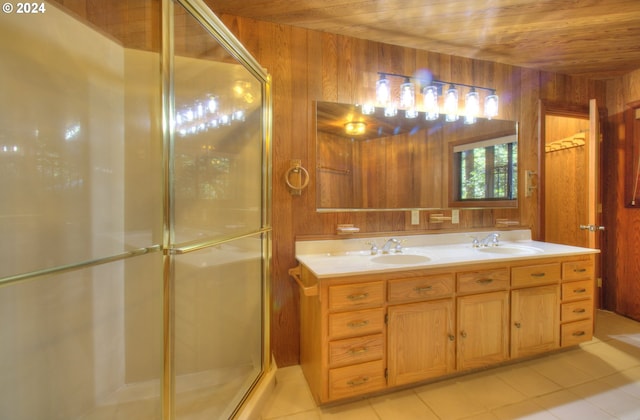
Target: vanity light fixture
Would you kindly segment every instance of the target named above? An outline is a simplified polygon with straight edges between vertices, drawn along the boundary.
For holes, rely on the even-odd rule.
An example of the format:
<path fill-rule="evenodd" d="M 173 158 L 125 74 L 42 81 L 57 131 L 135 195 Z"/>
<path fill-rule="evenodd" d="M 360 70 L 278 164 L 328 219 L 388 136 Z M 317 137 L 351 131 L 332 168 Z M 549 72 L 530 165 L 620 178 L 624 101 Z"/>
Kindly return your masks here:
<path fill-rule="evenodd" d="M 352 121 L 345 124 L 345 130 L 346 134 L 351 135 L 361 135 L 365 133 L 366 131 L 366 124 L 362 121 Z"/>
<path fill-rule="evenodd" d="M 379 79 L 376 84 L 376 105 L 384 108 L 384 116 L 391 117 L 397 115 L 398 109 L 404 110 L 406 118 L 416 118 L 420 112 L 425 112 L 425 120 L 438 120 L 441 110 L 446 116 L 445 121 L 450 122 L 457 121 L 460 113 L 458 102 L 461 88 L 466 88 L 464 118 L 465 124 L 473 124 L 481 114 L 480 106 L 481 100 L 479 90 L 487 91 L 484 101 L 484 116 L 490 119 L 498 116 L 498 96 L 494 88 L 490 88 L 460 83 L 447 82 L 439 80 L 425 80 L 415 77 L 390 73 L 378 72 Z M 399 92 L 398 103 L 393 103 L 392 92 Z M 418 102 L 416 98 L 416 90 L 423 95 L 422 101 Z M 393 78 L 402 78 L 401 84 L 392 84 Z M 440 95 L 444 98 L 442 108 L 438 103 Z M 363 105 L 363 114 L 365 109 Z"/>

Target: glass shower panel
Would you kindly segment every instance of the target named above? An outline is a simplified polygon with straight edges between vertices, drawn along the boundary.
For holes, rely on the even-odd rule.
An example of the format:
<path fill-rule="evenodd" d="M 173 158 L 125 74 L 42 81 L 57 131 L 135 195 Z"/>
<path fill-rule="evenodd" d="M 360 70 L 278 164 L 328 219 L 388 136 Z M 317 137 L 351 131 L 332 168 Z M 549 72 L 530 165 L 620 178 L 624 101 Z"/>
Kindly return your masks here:
<path fill-rule="evenodd" d="M 36 279 L 0 288 L 0 419 L 103 419 L 107 418 L 160 419 L 160 379 L 162 372 L 162 323 L 161 284 L 157 281 L 162 261 L 162 253 L 156 252 L 144 256 Z"/>
<path fill-rule="evenodd" d="M 110 24 L 135 2 L 88 2 L 79 10 L 70 10 L 57 3 L 45 2 L 46 13 L 28 15 L 4 13 L 0 26 L 0 91 L 3 95 L 0 108 L 0 254 L 4 257 L 0 266 L 0 278 L 120 254 L 128 250 L 159 243 L 163 215 L 149 211 L 162 205 L 160 112 L 159 19 L 145 20 L 145 16 L 159 16 L 159 5 L 139 0 L 137 7 L 144 11 L 134 34 L 127 22 L 117 26 Z"/>
<path fill-rule="evenodd" d="M 256 231 L 261 228 L 262 180 L 263 103 L 261 82 L 257 79 L 213 38 L 209 32 L 192 16 L 176 3 L 175 12 L 175 74 L 174 78 L 175 106 L 174 186 L 175 196 L 175 244 L 232 237 Z"/>
<path fill-rule="evenodd" d="M 228 418 L 255 381 L 262 370 L 262 333 L 263 295 L 262 272 L 267 244 L 265 234 L 255 234 L 175 257 L 175 368 L 176 374 L 175 397 L 177 418 L 186 418 L 197 413 L 197 418 Z"/>

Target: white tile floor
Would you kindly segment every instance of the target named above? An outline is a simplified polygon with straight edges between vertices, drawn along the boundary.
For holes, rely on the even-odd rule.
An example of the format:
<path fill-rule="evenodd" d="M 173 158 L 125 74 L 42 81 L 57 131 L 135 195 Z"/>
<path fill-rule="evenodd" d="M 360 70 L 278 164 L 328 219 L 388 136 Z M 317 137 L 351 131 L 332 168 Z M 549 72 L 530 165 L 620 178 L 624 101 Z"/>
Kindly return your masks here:
<path fill-rule="evenodd" d="M 293 366 L 280 369 L 277 374 L 277 383 L 273 394 L 263 410 L 262 420 L 301 420 L 324 419 L 356 420 L 465 419 L 481 420 L 498 419 L 565 419 L 570 420 L 619 419 L 640 420 L 640 323 L 608 312 L 597 311 L 595 339 L 571 350 L 535 359 L 388 394 L 330 407 L 317 407 L 312 397 L 299 366 Z"/>

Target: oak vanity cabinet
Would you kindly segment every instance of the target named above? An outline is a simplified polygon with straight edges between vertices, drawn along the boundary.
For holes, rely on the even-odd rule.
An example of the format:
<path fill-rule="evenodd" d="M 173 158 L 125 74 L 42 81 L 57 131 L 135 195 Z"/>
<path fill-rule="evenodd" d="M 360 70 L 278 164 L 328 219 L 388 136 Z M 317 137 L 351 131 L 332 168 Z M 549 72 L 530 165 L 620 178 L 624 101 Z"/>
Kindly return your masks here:
<path fill-rule="evenodd" d="M 593 256 L 582 255 L 559 258 L 526 259 L 520 258 L 505 262 L 461 264 L 455 267 L 426 268 L 318 278 L 303 264 L 289 271 L 300 286 L 301 341 L 300 363 L 314 398 L 321 404 L 378 392 L 390 388 L 421 382 L 451 374 L 497 365 L 508 360 L 527 357 L 590 340 L 593 332 Z"/>

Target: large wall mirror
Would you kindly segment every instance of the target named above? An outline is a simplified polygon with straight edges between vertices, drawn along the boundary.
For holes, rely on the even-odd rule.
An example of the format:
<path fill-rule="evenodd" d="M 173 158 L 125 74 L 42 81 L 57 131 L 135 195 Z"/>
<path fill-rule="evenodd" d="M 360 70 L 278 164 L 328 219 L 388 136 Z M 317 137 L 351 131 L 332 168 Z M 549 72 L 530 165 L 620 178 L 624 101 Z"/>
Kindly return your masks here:
<path fill-rule="evenodd" d="M 462 117 L 453 122 L 446 122 L 444 116 L 432 121 L 427 120 L 421 111 L 416 118 L 407 118 L 402 110 L 394 116 L 385 116 L 382 107 L 364 113 L 359 105 L 324 102 L 317 102 L 316 114 L 317 120 L 316 153 L 317 211 L 356 211 L 418 209 L 441 209 L 451 207 L 516 207 L 518 191 L 512 188 L 497 200 L 491 194 L 467 200 L 454 196 L 459 191 L 469 191 L 469 182 L 476 182 L 480 190 L 487 184 L 486 179 L 473 176 L 474 166 L 455 164 L 454 155 L 461 150 L 487 149 L 486 157 L 477 153 L 475 159 L 486 175 L 489 169 L 497 171 L 488 175 L 497 182 L 508 182 L 513 186 L 517 184 L 517 123 L 513 121 L 478 118 L 474 124 L 465 124 Z M 500 144 L 511 144 L 507 158 L 504 162 L 495 159 L 492 147 Z M 510 174 L 511 178 L 502 177 L 501 173 Z M 497 191 L 493 185 L 490 191 Z"/>

